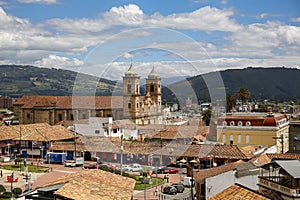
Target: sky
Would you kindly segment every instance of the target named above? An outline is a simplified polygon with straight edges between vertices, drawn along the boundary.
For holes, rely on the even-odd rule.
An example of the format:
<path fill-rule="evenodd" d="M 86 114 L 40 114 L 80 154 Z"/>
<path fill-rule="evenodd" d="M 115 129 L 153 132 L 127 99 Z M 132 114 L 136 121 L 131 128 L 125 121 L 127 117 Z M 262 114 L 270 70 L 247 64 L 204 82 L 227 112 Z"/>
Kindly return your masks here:
<path fill-rule="evenodd" d="M 153 67 L 163 77 L 193 76 L 209 72 L 235 68 L 256 67 L 283 67 L 300 68 L 300 1 L 296 0 L 212 0 L 162 0 L 140 0 L 134 1 L 122 0 L 90 0 L 86 1 L 78 0 L 0 0 L 0 64 L 9 64 L 32 65 L 39 67 L 58 68 L 82 72 L 114 80 L 120 80 L 131 64 L 142 77 L 147 76 Z"/>

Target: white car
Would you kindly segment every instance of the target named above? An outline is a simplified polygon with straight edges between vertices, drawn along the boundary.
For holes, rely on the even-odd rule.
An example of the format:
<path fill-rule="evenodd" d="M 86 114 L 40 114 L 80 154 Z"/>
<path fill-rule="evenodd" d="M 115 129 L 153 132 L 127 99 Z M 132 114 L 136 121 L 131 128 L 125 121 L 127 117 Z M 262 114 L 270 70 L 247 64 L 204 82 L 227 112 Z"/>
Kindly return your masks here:
<path fill-rule="evenodd" d="M 76 167 L 76 165 L 77 165 L 75 161 L 67 161 L 69 162 L 65 162 L 65 167 Z"/>
<path fill-rule="evenodd" d="M 124 169 L 125 171 L 134 172 L 138 172 L 142 170 L 142 166 L 139 164 L 132 164 L 128 166 L 126 166 L 128 167 Z"/>

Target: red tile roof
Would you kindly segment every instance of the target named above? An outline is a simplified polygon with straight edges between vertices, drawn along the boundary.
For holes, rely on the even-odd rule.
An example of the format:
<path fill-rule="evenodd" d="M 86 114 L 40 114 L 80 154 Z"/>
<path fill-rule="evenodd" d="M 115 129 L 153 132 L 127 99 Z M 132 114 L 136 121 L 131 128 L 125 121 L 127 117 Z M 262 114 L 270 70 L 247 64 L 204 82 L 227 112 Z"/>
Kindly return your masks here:
<path fill-rule="evenodd" d="M 56 191 L 55 194 L 69 199 L 80 200 L 95 200 L 93 199 L 102 200 L 114 199 L 117 200 L 131 200 L 133 194 L 135 183 L 136 182 L 134 179 L 125 177 L 119 175 L 104 171 L 100 170 L 85 170 L 73 174 L 69 174 L 62 177 L 53 182 L 47 184 L 42 187 L 44 187 L 56 185 L 61 184 L 65 184 L 61 188 Z"/>
<path fill-rule="evenodd" d="M 228 188 L 208 199 L 211 200 L 221 200 L 219 199 L 226 200 L 266 200 L 271 199 L 269 198 L 264 196 L 254 191 L 248 189 L 244 187 L 237 185 L 233 185 Z"/>
<path fill-rule="evenodd" d="M 207 178 L 213 177 L 226 172 L 231 171 L 237 168 L 238 162 L 233 162 L 235 163 L 231 163 L 220 166 L 207 169 L 203 169 L 198 171 L 194 171 L 193 173 L 195 181 L 196 182 L 200 182 L 198 181 L 205 180 Z"/>
<path fill-rule="evenodd" d="M 77 108 L 75 109 L 83 108 L 88 109 L 86 108 L 103 109 L 109 109 L 114 108 L 118 109 L 123 108 L 123 97 L 121 96 L 47 96 L 23 95 L 18 101 L 13 104 L 15 105 L 19 105 L 23 108 L 46 107 L 53 107 L 61 109 L 68 109 Z"/>
<path fill-rule="evenodd" d="M 71 131 L 64 127 L 59 125 L 51 126 L 49 124 L 45 123 L 38 123 L 36 124 L 19 125 L 7 126 L 1 126 L 0 129 L 0 141 L 9 140 L 35 141 L 53 141 L 64 140 L 69 139 L 74 137 L 71 132 Z"/>

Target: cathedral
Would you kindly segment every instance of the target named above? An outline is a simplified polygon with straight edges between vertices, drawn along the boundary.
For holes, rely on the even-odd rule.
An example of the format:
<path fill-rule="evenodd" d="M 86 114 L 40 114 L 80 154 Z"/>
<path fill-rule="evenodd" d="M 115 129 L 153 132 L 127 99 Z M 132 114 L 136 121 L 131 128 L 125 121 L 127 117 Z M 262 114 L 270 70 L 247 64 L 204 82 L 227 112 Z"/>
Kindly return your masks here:
<path fill-rule="evenodd" d="M 133 66 L 131 65 L 123 77 L 123 96 L 54 96 L 26 95 L 22 96 L 18 101 L 13 104 L 13 110 L 18 119 L 20 124 L 45 123 L 52 125 L 56 124 L 62 121 L 72 120 L 75 121 L 84 119 L 88 119 L 91 117 L 111 117 L 115 120 L 128 119 L 137 124 L 162 124 L 162 92 L 161 79 L 153 67 L 146 80 L 146 93 L 143 97 L 140 92 L 140 77 L 134 70 Z"/>
<path fill-rule="evenodd" d="M 141 96 L 140 89 L 140 77 L 134 70 L 133 66 L 131 64 L 128 70 L 123 78 L 123 117 L 132 120 L 136 124 L 162 124 L 162 90 L 161 79 L 153 67 L 152 71 L 151 71 L 146 79 L 146 92 L 145 96 Z"/>

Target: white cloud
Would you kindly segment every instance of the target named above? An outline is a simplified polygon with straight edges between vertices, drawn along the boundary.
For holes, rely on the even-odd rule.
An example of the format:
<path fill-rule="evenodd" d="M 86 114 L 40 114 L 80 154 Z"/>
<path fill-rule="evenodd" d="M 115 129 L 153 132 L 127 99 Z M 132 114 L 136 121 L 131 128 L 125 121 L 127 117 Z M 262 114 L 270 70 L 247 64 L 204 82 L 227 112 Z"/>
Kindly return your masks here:
<path fill-rule="evenodd" d="M 222 10 L 217 8 L 207 6 L 190 13 L 185 13 L 173 14 L 166 16 L 156 13 L 152 15 L 147 15 L 136 5 L 130 4 L 118 7 L 113 7 L 107 12 L 103 14 L 102 18 L 94 19 L 52 19 L 47 21 L 46 25 L 50 25 L 54 27 L 59 31 L 63 31 L 72 33 L 97 32 L 106 30 L 114 26 L 133 27 L 153 27 L 170 28 L 178 30 L 186 29 L 187 30 L 216 31 L 226 31 L 230 32 L 239 30 L 243 27 L 230 18 L 235 13 L 231 10 L 227 9 Z"/>
<path fill-rule="evenodd" d="M 294 22 L 300 22 L 300 17 L 296 17 L 298 18 L 292 18 L 291 21 Z"/>
<path fill-rule="evenodd" d="M 61 56 L 54 55 L 50 55 L 47 57 L 43 58 L 40 60 L 35 62 L 35 65 L 42 67 L 47 67 L 51 66 L 54 68 L 63 68 L 63 69 L 71 67 L 77 68 L 75 67 L 81 66 L 85 63 L 84 62 L 79 60 L 75 58 L 59 57 Z"/>
<path fill-rule="evenodd" d="M 24 3 L 34 3 L 49 4 L 54 4 L 58 3 L 58 0 L 18 0 L 19 2 Z"/>
<path fill-rule="evenodd" d="M 135 56 L 127 52 L 125 52 L 122 57 L 127 59 L 132 58 Z"/>

